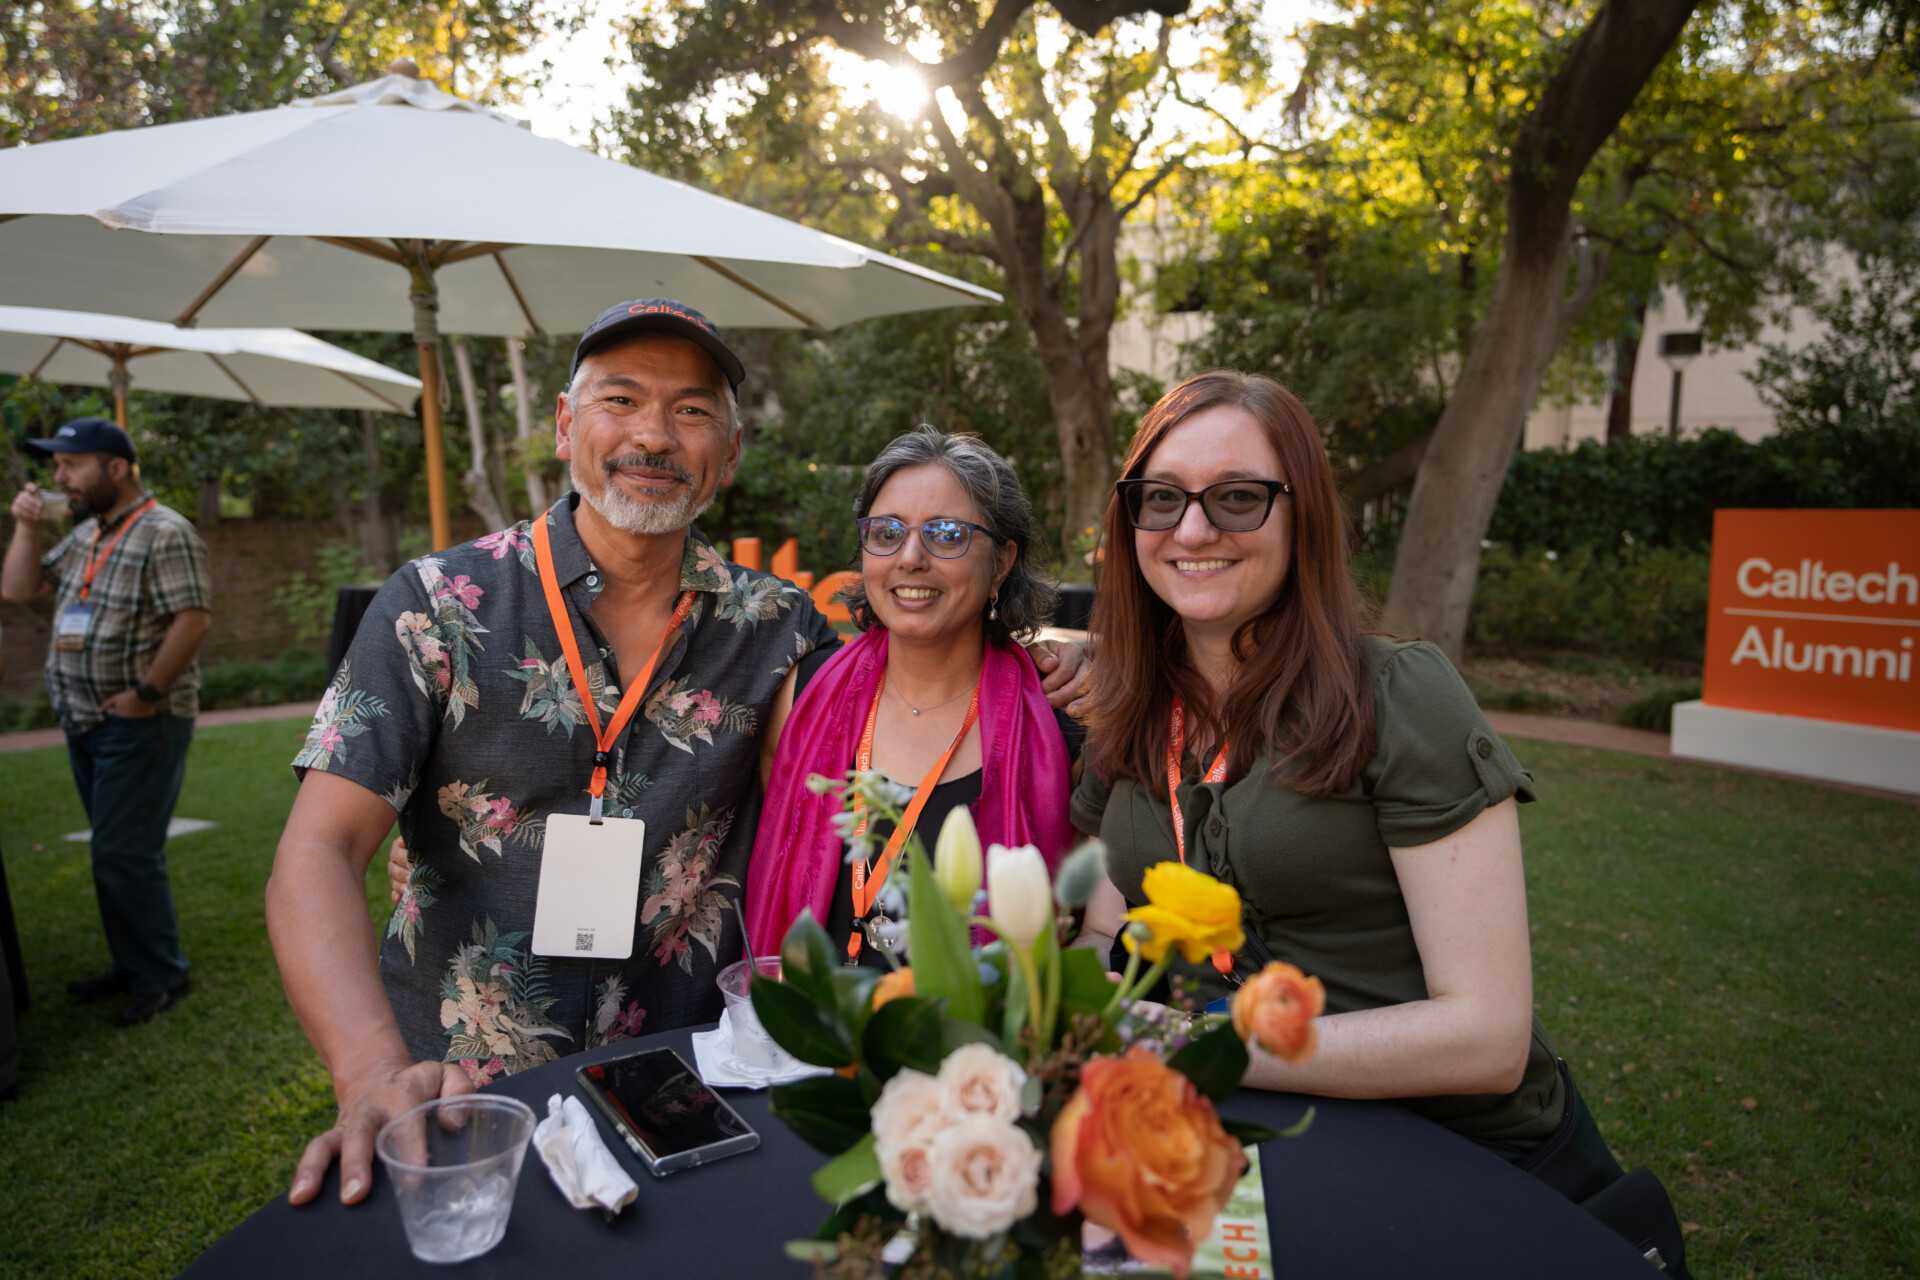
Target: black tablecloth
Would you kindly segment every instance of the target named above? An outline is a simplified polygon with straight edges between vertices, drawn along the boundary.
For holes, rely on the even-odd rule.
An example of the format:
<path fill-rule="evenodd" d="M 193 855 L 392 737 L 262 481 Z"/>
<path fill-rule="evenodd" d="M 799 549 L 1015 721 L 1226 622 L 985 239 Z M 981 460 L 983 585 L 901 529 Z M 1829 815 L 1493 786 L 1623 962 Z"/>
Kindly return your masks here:
<path fill-rule="evenodd" d="M 277 1199 L 213 1246 L 183 1274 L 192 1280 L 369 1277 L 616 1277 L 807 1277 L 808 1268 L 785 1257 L 783 1243 L 812 1235 L 829 1210 L 813 1193 L 807 1179 L 825 1160 L 768 1113 L 766 1092 L 727 1090 L 726 1097 L 763 1138 L 758 1150 L 656 1180 L 595 1114 L 603 1139 L 640 1185 L 640 1200 L 609 1227 L 597 1211 L 574 1211 L 559 1194 L 535 1151 L 528 1152 L 506 1236 L 489 1255 L 452 1267 L 418 1263 L 408 1251 L 393 1192 L 376 1160 L 374 1190 L 359 1207 L 340 1206 L 334 1169 L 317 1201 L 297 1209 Z M 1296 1121 L 1311 1100 L 1319 1115 L 1307 1135 L 1263 1147 L 1263 1173 L 1277 1276 L 1309 1278 L 1504 1277 L 1646 1280 L 1652 1271 L 1630 1246 L 1563 1197 L 1489 1153 L 1394 1104 L 1315 1099 L 1243 1090 L 1222 1108 L 1225 1113 L 1282 1127 Z M 520 1098 L 544 1116 L 549 1095 L 573 1092 L 575 1067 L 645 1047 L 671 1046 L 693 1063 L 689 1030 L 609 1046 L 507 1078 L 488 1090 Z"/>

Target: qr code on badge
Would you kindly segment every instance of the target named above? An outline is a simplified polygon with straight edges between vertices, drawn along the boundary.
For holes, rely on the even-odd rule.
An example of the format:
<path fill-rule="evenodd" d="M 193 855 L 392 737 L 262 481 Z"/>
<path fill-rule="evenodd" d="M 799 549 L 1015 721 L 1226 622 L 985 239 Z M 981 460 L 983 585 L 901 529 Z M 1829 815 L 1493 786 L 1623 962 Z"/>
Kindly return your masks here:
<path fill-rule="evenodd" d="M 591 929 L 576 929 L 576 934 L 574 948 L 577 952 L 591 952 L 594 946 L 595 931 Z"/>

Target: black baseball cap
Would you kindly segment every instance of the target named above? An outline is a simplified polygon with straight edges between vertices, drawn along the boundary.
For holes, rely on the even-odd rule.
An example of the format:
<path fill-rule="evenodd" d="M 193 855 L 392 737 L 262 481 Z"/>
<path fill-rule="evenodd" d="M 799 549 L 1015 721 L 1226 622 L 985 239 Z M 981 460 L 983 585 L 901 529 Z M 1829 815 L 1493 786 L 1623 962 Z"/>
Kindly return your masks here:
<path fill-rule="evenodd" d="M 120 457 L 134 464 L 138 463 L 137 452 L 128 435 L 114 423 L 98 417 L 81 417 L 63 424 L 51 438 L 24 441 L 23 448 L 30 456 L 48 461 L 54 453 L 102 452 Z"/>
<path fill-rule="evenodd" d="M 614 338 L 636 333 L 659 332 L 682 337 L 696 343 L 714 359 L 736 392 L 744 377 L 744 365 L 736 353 L 726 344 L 713 324 L 699 312 L 674 299 L 652 298 L 617 304 L 603 311 L 583 333 L 576 347 L 569 376 L 570 382 L 585 357 Z"/>

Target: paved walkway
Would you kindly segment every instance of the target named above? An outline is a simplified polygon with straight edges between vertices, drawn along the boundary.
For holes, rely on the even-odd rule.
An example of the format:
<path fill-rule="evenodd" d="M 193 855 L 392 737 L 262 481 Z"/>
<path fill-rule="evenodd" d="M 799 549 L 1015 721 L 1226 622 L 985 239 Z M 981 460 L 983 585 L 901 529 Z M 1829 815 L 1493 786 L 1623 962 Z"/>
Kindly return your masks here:
<path fill-rule="evenodd" d="M 1587 720 L 1494 711 L 1486 711 L 1487 720 L 1502 737 L 1528 738 L 1665 759 L 1673 759 L 1669 735 Z M 1920 796 L 1911 794 L 1703 760 L 1689 760 L 1685 762 L 1747 773 L 1895 801 L 1920 808 Z"/>
<path fill-rule="evenodd" d="M 209 711 L 198 716 L 196 727 L 201 728 L 287 719 L 311 719 L 318 702 L 301 702 L 268 706 Z M 29 750 L 65 745 L 65 735 L 59 728 L 0 735 L 0 753 Z"/>

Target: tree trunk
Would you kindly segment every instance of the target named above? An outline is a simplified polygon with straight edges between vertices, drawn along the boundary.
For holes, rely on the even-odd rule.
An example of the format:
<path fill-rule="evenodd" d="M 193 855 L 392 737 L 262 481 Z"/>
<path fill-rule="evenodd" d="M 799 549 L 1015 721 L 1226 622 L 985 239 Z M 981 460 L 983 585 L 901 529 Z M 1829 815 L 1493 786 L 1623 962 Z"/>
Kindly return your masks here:
<path fill-rule="evenodd" d="M 518 339 L 510 337 L 505 340 L 510 364 L 514 394 L 517 436 L 530 511 L 537 516 L 551 505 L 540 464 L 534 447 L 526 443 L 534 436 L 533 391 L 527 371 L 524 354 L 524 344 Z"/>
<path fill-rule="evenodd" d="M 1643 342 L 1646 301 L 1636 295 L 1631 322 L 1616 337 L 1614 344 L 1614 368 L 1607 420 L 1606 438 L 1609 443 L 1630 438 L 1632 433 L 1631 397 L 1639 350 Z"/>
<path fill-rule="evenodd" d="M 374 411 L 363 409 L 360 413 L 363 456 L 365 473 L 362 521 L 362 549 L 367 558 L 385 574 L 396 568 L 398 559 L 395 531 L 385 511 L 382 495 L 384 476 L 381 461 L 379 419 Z"/>
<path fill-rule="evenodd" d="M 1431 639 L 1457 662 L 1461 658 L 1483 539 L 1526 417 L 1565 328 L 1567 271 L 1573 240 L 1572 201 L 1580 177 L 1673 44 L 1700 0 L 1608 0 L 1578 38 L 1515 137 L 1507 200 L 1507 231 L 1490 303 L 1415 481 L 1382 621 L 1384 630 Z"/>
<path fill-rule="evenodd" d="M 509 524 L 500 501 L 494 491 L 487 470 L 488 455 L 482 408 L 470 356 L 462 337 L 451 337 L 450 341 L 467 416 L 470 441 L 470 465 L 464 477 L 471 507 L 480 515 L 490 531 L 504 529 Z"/>
<path fill-rule="evenodd" d="M 211 528 L 220 521 L 220 483 L 218 477 L 202 480 L 198 486 L 197 495 L 195 525 L 202 529 Z"/>

